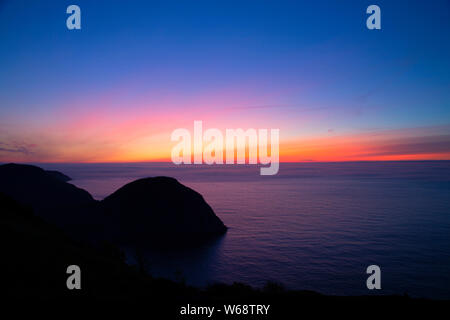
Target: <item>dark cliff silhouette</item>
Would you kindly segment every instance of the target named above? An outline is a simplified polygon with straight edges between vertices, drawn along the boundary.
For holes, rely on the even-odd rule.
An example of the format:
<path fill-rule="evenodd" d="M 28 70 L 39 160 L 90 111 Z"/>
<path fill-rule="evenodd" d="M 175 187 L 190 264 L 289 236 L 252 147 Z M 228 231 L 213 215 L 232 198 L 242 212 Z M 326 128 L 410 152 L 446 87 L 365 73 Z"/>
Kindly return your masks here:
<path fill-rule="evenodd" d="M 58 171 L 52 170 L 45 170 L 46 172 L 47 173 L 51 175 L 55 178 L 61 181 L 66 182 L 73 180 L 68 176 Z"/>
<path fill-rule="evenodd" d="M 0 191 L 10 196 L 22 204 L 31 206 L 35 210 L 41 215 L 45 217 L 50 210 L 82 205 L 95 201 L 88 192 L 62 180 L 64 175 L 46 171 L 38 167 L 30 165 L 12 164 L 0 165 Z"/>
<path fill-rule="evenodd" d="M 36 166 L 17 164 L 6 164 L 0 166 L 0 192 L 12 198 L 22 205 L 30 207 L 36 215 L 48 222 L 62 228 L 70 234 L 78 238 L 92 238 L 96 230 L 101 230 L 101 221 L 102 219 L 100 211 L 95 209 L 97 203 L 88 192 L 64 181 L 64 174 L 46 171 Z"/>
<path fill-rule="evenodd" d="M 131 235 L 135 236 L 134 242 L 139 241 L 154 240 L 160 243 L 169 243 L 173 241 L 177 242 L 181 239 L 184 244 L 212 237 L 212 236 L 225 233 L 227 229 L 223 223 L 215 214 L 199 193 L 179 183 L 176 179 L 165 177 L 157 177 L 136 180 L 124 186 L 103 200 L 101 204 L 110 221 L 114 221 L 116 226 L 120 226 L 118 237 L 120 239 L 129 240 Z"/>
<path fill-rule="evenodd" d="M 173 178 L 163 177 L 140 179 L 124 186 L 102 201 L 97 201 L 86 191 L 66 182 L 70 178 L 59 172 L 47 171 L 33 165 L 7 164 L 0 166 L 0 192 L 33 209 L 36 214 L 50 223 L 62 228 L 70 235 L 79 239 L 95 241 L 108 241 L 120 244 L 126 243 L 137 246 L 177 246 L 194 244 L 224 233 L 227 229 L 200 194 L 181 184 Z"/>

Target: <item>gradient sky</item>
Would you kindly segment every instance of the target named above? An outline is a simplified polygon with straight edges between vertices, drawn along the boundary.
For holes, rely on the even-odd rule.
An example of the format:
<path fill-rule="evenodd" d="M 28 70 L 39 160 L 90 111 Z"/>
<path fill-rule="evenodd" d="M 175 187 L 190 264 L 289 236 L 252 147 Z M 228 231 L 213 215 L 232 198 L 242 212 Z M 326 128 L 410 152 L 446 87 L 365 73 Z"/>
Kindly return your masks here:
<path fill-rule="evenodd" d="M 0 161 L 37 162 L 97 162 L 170 160 L 171 143 L 170 134 L 174 129 L 182 127 L 193 130 L 193 120 L 202 120 L 204 128 L 279 128 L 281 139 L 280 152 L 282 161 L 321 161 L 450 159 L 450 1 L 100 1 L 0 1 Z M 82 29 L 71 31 L 66 28 L 66 7 L 74 3 L 81 7 Z M 365 9 L 372 3 L 381 7 L 382 30 L 367 30 Z"/>

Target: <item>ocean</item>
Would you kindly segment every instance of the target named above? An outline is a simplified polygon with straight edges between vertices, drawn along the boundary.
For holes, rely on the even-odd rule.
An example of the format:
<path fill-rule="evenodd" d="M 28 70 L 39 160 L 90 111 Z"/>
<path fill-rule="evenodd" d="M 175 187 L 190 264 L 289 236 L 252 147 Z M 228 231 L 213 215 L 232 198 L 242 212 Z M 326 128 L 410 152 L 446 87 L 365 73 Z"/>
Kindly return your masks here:
<path fill-rule="evenodd" d="M 326 294 L 347 295 L 376 294 L 407 294 L 415 297 L 450 298 L 450 161 L 406 161 L 400 162 L 291 163 L 281 163 L 278 175 L 261 177 L 258 165 L 188 165 L 176 166 L 170 163 L 61 164 L 37 164 L 46 169 L 59 170 L 73 178 L 71 183 L 90 192 L 97 199 L 102 199 L 123 185 L 136 179 L 151 176 L 171 176 L 202 194 L 215 212 L 229 228 L 227 234 L 206 246 L 190 250 L 144 252 L 151 275 L 186 281 L 190 285 L 204 286 L 216 282 L 232 283 L 237 281 L 261 288 L 267 281 L 277 282 L 290 289 L 313 290 Z M 368 290 L 366 286 L 366 268 L 373 263 L 381 268 L 381 290 Z M 132 263 L 133 251 L 125 248 Z"/>

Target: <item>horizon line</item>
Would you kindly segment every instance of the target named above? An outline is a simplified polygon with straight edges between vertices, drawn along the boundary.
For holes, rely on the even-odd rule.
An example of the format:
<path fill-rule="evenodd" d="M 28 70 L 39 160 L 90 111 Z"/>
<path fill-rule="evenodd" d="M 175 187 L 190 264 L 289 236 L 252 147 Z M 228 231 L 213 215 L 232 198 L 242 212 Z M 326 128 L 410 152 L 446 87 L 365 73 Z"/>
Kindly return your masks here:
<path fill-rule="evenodd" d="M 233 165 L 246 166 L 266 166 L 269 164 L 260 164 L 262 163 L 251 164 L 247 163 L 243 164 L 239 164 L 235 163 L 229 164 L 224 163 L 222 164 L 208 164 L 204 163 L 198 164 L 175 164 L 171 161 L 155 161 L 149 160 L 147 161 L 98 161 L 100 162 L 94 161 L 93 162 L 87 161 L 77 161 L 73 162 L 61 161 L 52 162 L 40 161 L 25 162 L 5 161 L 0 161 L 0 165 L 9 164 L 13 163 L 14 164 L 111 164 L 144 163 L 157 163 L 172 164 L 175 166 L 197 166 L 201 165 L 205 166 L 213 166 L 224 165 L 229 166 Z M 450 159 L 401 159 L 397 160 L 349 160 L 327 161 L 279 161 L 278 163 L 294 164 L 299 163 L 350 163 L 373 162 L 443 162 L 450 161 Z"/>

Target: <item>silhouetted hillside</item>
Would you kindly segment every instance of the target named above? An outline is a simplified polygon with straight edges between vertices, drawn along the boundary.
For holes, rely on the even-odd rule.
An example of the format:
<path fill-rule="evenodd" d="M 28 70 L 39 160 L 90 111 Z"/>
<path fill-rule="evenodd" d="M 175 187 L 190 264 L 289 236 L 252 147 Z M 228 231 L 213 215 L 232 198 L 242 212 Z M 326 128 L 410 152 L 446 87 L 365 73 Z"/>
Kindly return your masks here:
<path fill-rule="evenodd" d="M 36 166 L 15 164 L 0 165 L 0 191 L 22 204 L 30 207 L 39 216 L 61 228 L 67 233 L 77 239 L 96 241 L 109 241 L 117 244 L 125 243 L 137 246 L 147 246 L 190 245 L 224 233 L 227 229 L 200 194 L 181 184 L 173 178 L 162 177 L 141 179 L 128 184 L 118 190 L 101 202 L 94 200 L 88 192 L 64 181 L 69 178 L 62 173 L 46 171 Z"/>
<path fill-rule="evenodd" d="M 118 290 L 107 285 L 108 281 L 105 277 L 112 276 L 116 273 L 127 268 L 123 260 L 118 259 L 109 253 L 91 247 L 81 242 L 74 241 L 64 234 L 60 229 L 47 223 L 41 218 L 34 215 L 31 208 L 23 206 L 4 194 L 0 193 L 0 222 L 1 230 L 0 234 L 2 247 L 3 262 L 2 266 L 8 276 L 3 278 L 2 283 L 7 289 L 7 296 L 19 298 L 28 297 L 47 299 L 53 299 L 76 294 L 67 290 L 65 281 L 67 277 L 66 270 L 69 265 L 76 264 L 86 271 L 86 279 L 83 295 L 102 295 L 114 297 Z M 89 282 L 91 278 L 96 278 L 95 282 Z"/>
<path fill-rule="evenodd" d="M 73 180 L 70 177 L 58 171 L 52 170 L 45 170 L 45 172 L 51 175 L 57 179 L 64 182 L 67 182 Z"/>
<path fill-rule="evenodd" d="M 181 184 L 177 180 L 167 177 L 157 177 L 136 180 L 124 186 L 103 200 L 101 204 L 106 211 L 106 215 L 115 221 L 116 225 L 121 227 L 118 237 L 122 239 L 130 239 L 131 234 L 134 240 L 143 241 L 154 240 L 167 242 L 173 240 L 181 244 L 192 241 L 206 239 L 212 236 L 223 234 L 227 229 L 200 194 Z"/>
<path fill-rule="evenodd" d="M 91 195 L 86 191 L 66 182 L 62 181 L 60 177 L 56 177 L 54 173 L 50 173 L 38 167 L 30 165 L 12 164 L 0 165 L 0 191 L 18 201 L 19 203 L 31 206 L 40 215 L 47 216 L 50 209 L 51 210 L 67 207 L 82 205 L 94 201 Z"/>

